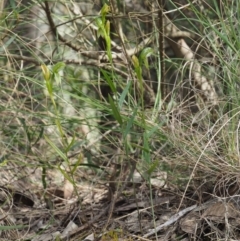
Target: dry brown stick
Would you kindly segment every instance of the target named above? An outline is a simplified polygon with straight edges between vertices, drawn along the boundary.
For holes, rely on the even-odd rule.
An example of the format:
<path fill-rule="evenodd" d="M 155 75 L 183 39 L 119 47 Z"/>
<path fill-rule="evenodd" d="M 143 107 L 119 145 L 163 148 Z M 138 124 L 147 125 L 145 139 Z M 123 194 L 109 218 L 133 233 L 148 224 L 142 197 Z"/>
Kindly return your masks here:
<path fill-rule="evenodd" d="M 146 238 L 149 237 L 154 234 L 158 232 L 164 228 L 165 228 L 178 220 L 183 216 L 194 209 L 195 207 L 196 209 L 197 205 L 192 205 L 194 206 L 191 206 L 180 211 L 171 217 L 169 220 L 155 228 L 155 229 L 150 230 L 150 231 L 142 237 Z"/>
<path fill-rule="evenodd" d="M 42 7 L 44 10 L 46 14 L 49 24 L 51 30 L 55 38 L 58 39 L 64 44 L 73 50 L 77 52 L 79 52 L 84 56 L 92 59 L 101 60 L 108 60 L 107 56 L 105 52 L 102 54 L 96 54 L 95 50 L 94 52 L 92 52 L 83 50 L 82 47 L 79 46 L 74 44 L 69 41 L 66 40 L 62 35 L 58 33 L 57 28 L 53 20 L 49 6 L 48 1 L 45 1 L 43 6 Z M 126 60 L 124 59 L 126 58 L 122 59 L 124 57 L 118 53 L 113 53 L 112 56 L 113 59 L 117 59 Z"/>
<path fill-rule="evenodd" d="M 44 10 L 46 14 L 47 19 L 49 23 L 50 28 L 55 38 L 59 39 L 59 40 L 72 49 L 76 51 L 79 51 L 80 49 L 79 47 L 69 42 L 61 36 L 58 32 L 52 17 L 48 2 L 49 1 L 45 1 L 43 6 L 42 7 Z"/>
<path fill-rule="evenodd" d="M 68 59 L 61 61 L 67 64 L 73 64 L 83 66 L 91 66 L 96 68 L 100 68 L 108 70 L 112 70 L 113 68 L 114 72 L 115 72 L 124 78 L 128 79 L 128 74 L 117 67 L 112 67 L 105 64 L 100 64 L 96 62 L 98 61 L 92 60 L 81 60 L 69 59 Z M 40 59 L 38 60 L 34 58 L 26 56 L 13 54 L 1 54 L 0 52 L 0 56 L 5 57 L 13 58 L 13 59 L 26 61 L 38 65 L 45 64 L 49 64 L 49 59 Z"/>

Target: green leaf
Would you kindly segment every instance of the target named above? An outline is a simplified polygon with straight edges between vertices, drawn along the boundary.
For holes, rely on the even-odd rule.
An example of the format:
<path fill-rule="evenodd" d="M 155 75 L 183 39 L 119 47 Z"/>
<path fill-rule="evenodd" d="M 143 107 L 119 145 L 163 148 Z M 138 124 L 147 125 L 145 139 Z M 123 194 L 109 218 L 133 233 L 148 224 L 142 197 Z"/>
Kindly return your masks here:
<path fill-rule="evenodd" d="M 119 102 L 118 104 L 120 109 L 121 109 L 124 101 L 128 92 L 129 92 L 129 89 L 132 83 L 133 82 L 129 81 L 123 91 L 120 97 Z"/>
<path fill-rule="evenodd" d="M 75 163 L 72 165 L 70 165 L 74 167 L 73 168 L 71 171 L 72 174 L 75 173 L 76 169 L 77 171 L 78 166 L 79 166 L 83 163 L 84 159 L 83 161 L 83 157 L 82 153 L 80 153 L 76 163 Z"/>
<path fill-rule="evenodd" d="M 164 122 L 161 123 L 155 126 L 150 130 L 148 131 L 147 136 L 148 138 L 152 138 L 150 137 L 157 131 L 159 131 L 161 126 L 163 126 Z"/>
<path fill-rule="evenodd" d="M 10 0 L 9 2 L 12 9 L 16 9 L 16 4 L 15 0 Z"/>
<path fill-rule="evenodd" d="M 149 144 L 149 140 L 147 132 L 145 132 L 143 136 L 143 144 L 144 148 L 143 153 L 144 160 L 148 162 L 149 164 L 151 159 Z"/>
<path fill-rule="evenodd" d="M 101 71 L 104 76 L 104 78 L 108 84 L 111 89 L 111 90 L 113 93 L 117 93 L 117 92 L 114 82 L 112 80 L 113 75 L 109 75 L 108 72 L 102 69 L 101 70 Z"/>
<path fill-rule="evenodd" d="M 75 133 L 71 141 L 68 145 L 65 150 L 65 153 L 69 152 L 69 151 L 75 143 Z"/>
<path fill-rule="evenodd" d="M 77 162 L 73 164 L 70 166 L 74 166 L 74 168 L 77 164 L 77 167 L 82 167 L 80 166 L 84 167 L 87 167 L 97 169 L 99 169 L 107 173 L 108 173 L 105 169 L 105 168 L 94 164 L 88 163 L 82 163 Z M 82 158 L 81 156 L 80 158 Z"/>
<path fill-rule="evenodd" d="M 156 170 L 159 165 L 159 160 L 156 160 L 152 162 L 149 167 L 147 171 L 147 173 L 149 176 L 150 178 L 151 176 L 151 174 Z"/>
<path fill-rule="evenodd" d="M 52 99 L 53 97 L 53 88 L 52 81 L 51 80 L 47 80 L 46 82 L 46 86 L 48 91 L 48 93 Z"/>
<path fill-rule="evenodd" d="M 58 73 L 54 73 L 54 75 L 53 76 L 55 81 L 58 86 L 60 86 L 62 81 L 61 75 Z"/>
<path fill-rule="evenodd" d="M 25 132 L 29 143 L 31 142 L 31 137 L 30 133 L 28 129 L 28 126 L 27 126 L 24 118 L 19 117 L 18 119 L 21 123 Z"/>
<path fill-rule="evenodd" d="M 37 144 L 37 142 L 42 138 L 44 131 L 44 129 L 41 125 L 40 130 L 40 132 L 39 132 L 37 137 L 34 143 L 33 142 L 33 146 Z"/>
<path fill-rule="evenodd" d="M 65 162 L 68 162 L 68 160 L 67 156 L 53 143 L 46 135 L 45 138 L 48 143 L 55 151 Z"/>
<path fill-rule="evenodd" d="M 68 174 L 68 173 L 61 168 L 61 165 L 58 165 L 59 172 L 60 171 L 63 175 L 65 179 L 67 179 L 70 183 L 74 185 L 74 183 L 72 179 Z"/>
<path fill-rule="evenodd" d="M 28 227 L 27 225 L 14 225 L 12 226 L 0 226 L 0 231 L 4 231 L 11 230 L 16 229 L 14 230 L 18 229 L 22 229 Z"/>
<path fill-rule="evenodd" d="M 114 101 L 110 95 L 108 95 L 109 101 L 113 114 L 114 118 L 117 120 L 120 125 L 122 125 L 123 121 L 122 122 L 122 118 L 118 109 L 114 102 Z"/>
<path fill-rule="evenodd" d="M 0 157 L 0 167 L 3 167 L 7 165 L 8 163 L 8 159 L 9 155 L 2 155 L 4 156 Z"/>
<path fill-rule="evenodd" d="M 1 43 L 0 50 L 1 52 L 6 50 L 7 48 L 8 50 L 8 46 L 17 38 L 17 35 L 14 35 L 12 36 L 10 34 L 9 38 L 11 36 L 11 38 L 10 38 L 5 41 Z"/>
<path fill-rule="evenodd" d="M 129 133 L 134 121 L 135 117 L 136 117 L 138 108 L 135 108 L 133 113 L 130 119 L 128 120 L 126 128 L 124 132 L 124 137 L 126 138 Z"/>

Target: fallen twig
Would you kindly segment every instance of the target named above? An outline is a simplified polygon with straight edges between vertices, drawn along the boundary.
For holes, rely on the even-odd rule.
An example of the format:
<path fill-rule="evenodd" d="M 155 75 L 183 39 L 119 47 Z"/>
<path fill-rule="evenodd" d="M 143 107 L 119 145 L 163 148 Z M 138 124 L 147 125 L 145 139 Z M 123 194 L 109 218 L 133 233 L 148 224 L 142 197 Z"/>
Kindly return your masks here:
<path fill-rule="evenodd" d="M 146 238 L 156 233 L 162 229 L 170 225 L 175 222 L 187 213 L 191 211 L 198 206 L 196 205 L 192 205 L 194 206 L 191 206 L 178 212 L 178 213 L 174 215 L 167 221 L 163 224 L 162 224 L 155 228 L 150 230 L 150 231 L 142 237 Z"/>

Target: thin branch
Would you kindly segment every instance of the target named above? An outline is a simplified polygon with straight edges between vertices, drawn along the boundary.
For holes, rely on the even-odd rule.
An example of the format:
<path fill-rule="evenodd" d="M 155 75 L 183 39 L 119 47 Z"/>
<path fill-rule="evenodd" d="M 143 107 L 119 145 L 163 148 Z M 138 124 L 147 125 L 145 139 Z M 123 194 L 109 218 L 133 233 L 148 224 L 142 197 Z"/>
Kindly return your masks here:
<path fill-rule="evenodd" d="M 183 216 L 197 207 L 197 205 L 192 205 L 194 206 L 191 206 L 187 208 L 180 211 L 174 215 L 167 221 L 163 224 L 160 225 L 154 229 L 150 230 L 150 232 L 149 232 L 143 236 L 145 238 L 150 237 L 150 236 L 155 234 L 164 228 L 167 227 L 172 224 L 178 220 Z"/>

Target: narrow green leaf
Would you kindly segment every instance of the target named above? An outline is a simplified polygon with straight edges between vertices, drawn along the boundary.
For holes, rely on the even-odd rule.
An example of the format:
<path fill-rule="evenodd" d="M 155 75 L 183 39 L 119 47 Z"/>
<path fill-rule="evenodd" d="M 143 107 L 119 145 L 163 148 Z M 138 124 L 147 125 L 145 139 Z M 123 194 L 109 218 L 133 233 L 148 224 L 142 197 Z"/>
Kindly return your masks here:
<path fill-rule="evenodd" d="M 117 120 L 120 125 L 122 125 L 123 121 L 122 122 L 122 118 L 117 107 L 114 102 L 114 101 L 110 95 L 108 95 L 109 101 L 113 114 L 114 118 Z"/>
<path fill-rule="evenodd" d="M 9 3 L 10 1 L 10 5 L 13 10 L 17 9 L 16 8 L 16 4 L 15 0 L 10 0 Z"/>
<path fill-rule="evenodd" d="M 143 153 L 144 160 L 148 162 L 149 164 L 151 159 L 149 144 L 149 140 L 147 132 L 145 132 L 143 136 L 143 144 L 144 148 Z"/>
<path fill-rule="evenodd" d="M 18 119 L 21 123 L 25 132 L 29 143 L 31 142 L 31 136 L 27 126 L 24 118 L 19 117 Z"/>
<path fill-rule="evenodd" d="M 95 22 L 98 28 L 102 28 L 103 27 L 103 23 L 101 18 L 100 17 L 96 17 L 95 20 Z"/>
<path fill-rule="evenodd" d="M 49 145 L 53 148 L 60 157 L 66 162 L 68 161 L 68 159 L 66 155 L 51 141 L 47 136 L 44 136 Z"/>
<path fill-rule="evenodd" d="M 71 148 L 75 143 L 75 133 L 71 141 L 68 145 L 65 150 L 65 153 L 68 153 Z"/>
<path fill-rule="evenodd" d="M 53 98 L 53 88 L 52 81 L 50 80 L 46 80 L 48 81 L 44 81 L 46 82 L 46 86 L 48 91 L 49 96 L 52 98 Z"/>
<path fill-rule="evenodd" d="M 135 117 L 136 117 L 138 108 L 135 108 L 133 113 L 129 120 L 128 119 L 127 125 L 124 132 L 124 138 L 126 138 L 129 133 L 134 121 Z"/>
<path fill-rule="evenodd" d="M 0 231 L 4 231 L 16 229 L 22 229 L 28 227 L 27 225 L 15 225 L 11 226 L 0 226 Z"/>
<path fill-rule="evenodd" d="M 17 38 L 17 35 L 14 35 L 12 36 L 10 34 L 9 38 L 11 36 L 11 38 L 10 38 L 5 41 L 1 43 L 0 50 L 1 52 L 6 50 L 7 48 L 8 50 L 8 46 Z"/>
<path fill-rule="evenodd" d="M 103 70 L 102 68 L 101 71 L 104 76 L 104 81 L 105 79 L 111 89 L 112 92 L 115 93 L 117 92 L 115 85 L 112 79 L 113 75 L 110 76 L 107 71 Z"/>
<path fill-rule="evenodd" d="M 57 85 L 60 86 L 62 81 L 62 78 L 60 74 L 59 73 L 55 73 L 54 72 L 53 77 Z"/>
<path fill-rule="evenodd" d="M 87 167 L 97 169 L 99 169 L 107 173 L 108 173 L 105 169 L 105 168 L 94 164 L 88 163 L 81 163 L 81 161 L 79 165 L 78 163 L 80 162 L 78 162 L 70 166 L 76 166 L 77 163 L 77 167 L 82 167 L 80 166 L 85 167 Z"/>
<path fill-rule="evenodd" d="M 63 174 L 64 178 L 68 180 L 71 184 L 75 184 L 74 183 L 72 179 L 68 174 L 67 172 L 62 169 L 60 165 L 58 165 L 58 167 L 59 171 Z"/>
<path fill-rule="evenodd" d="M 44 129 L 41 125 L 40 130 L 40 131 L 34 143 L 33 144 L 34 147 L 35 143 L 36 145 L 38 141 L 42 138 L 44 130 Z"/>
<path fill-rule="evenodd" d="M 121 95 L 120 94 L 119 103 L 118 104 L 120 109 L 121 109 L 124 101 L 128 92 L 129 92 L 129 89 L 132 83 L 130 80 L 125 87 Z"/>
<path fill-rule="evenodd" d="M 83 157 L 82 153 L 80 153 L 76 163 L 75 163 L 72 165 L 70 165 L 74 167 L 73 168 L 71 171 L 73 175 L 74 174 L 78 167 L 79 165 L 80 167 L 80 165 L 83 161 Z"/>
<path fill-rule="evenodd" d="M 149 176 L 150 178 L 151 175 L 156 169 L 159 165 L 159 160 L 156 160 L 152 162 L 149 167 L 147 171 L 147 173 Z"/>

